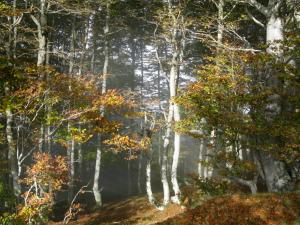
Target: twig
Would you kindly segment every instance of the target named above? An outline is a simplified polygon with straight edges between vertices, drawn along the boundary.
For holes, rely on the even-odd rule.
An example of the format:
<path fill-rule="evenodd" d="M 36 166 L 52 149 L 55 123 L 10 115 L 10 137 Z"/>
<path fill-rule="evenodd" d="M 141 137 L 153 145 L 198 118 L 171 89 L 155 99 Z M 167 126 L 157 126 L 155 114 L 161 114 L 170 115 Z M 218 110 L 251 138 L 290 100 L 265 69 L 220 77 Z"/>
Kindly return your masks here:
<path fill-rule="evenodd" d="M 75 201 L 79 195 L 79 194 L 87 192 L 88 191 L 83 190 L 88 187 L 90 182 L 87 182 L 89 183 L 81 187 L 75 195 L 70 204 L 70 206 L 67 213 L 65 215 L 63 222 L 63 224 L 67 224 L 70 220 L 72 217 L 72 215 L 73 205 Z"/>

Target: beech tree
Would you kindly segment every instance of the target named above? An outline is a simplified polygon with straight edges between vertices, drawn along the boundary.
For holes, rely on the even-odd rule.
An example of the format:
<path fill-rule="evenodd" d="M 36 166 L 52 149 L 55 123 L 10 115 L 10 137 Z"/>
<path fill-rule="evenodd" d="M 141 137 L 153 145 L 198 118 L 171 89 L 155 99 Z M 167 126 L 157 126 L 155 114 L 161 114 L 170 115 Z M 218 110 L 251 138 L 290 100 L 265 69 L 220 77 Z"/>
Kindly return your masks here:
<path fill-rule="evenodd" d="M 51 210 L 67 201 L 70 206 L 65 222 L 74 217 L 72 208 L 87 199 L 87 208 L 100 207 L 106 202 L 136 195 L 147 195 L 149 203 L 158 209 L 163 210 L 173 203 L 181 205 L 185 203 L 185 190 L 196 184 L 202 195 L 210 195 L 226 193 L 233 186 L 241 191 L 246 191 L 238 185 L 246 186 L 250 193 L 288 191 L 293 190 L 299 180 L 299 24 L 299 3 L 292 0 L 213 0 L 197 1 L 191 0 L 123 1 L 105 0 L 101 1 L 17 0 L 4 0 L 0 5 L 0 189 L 1 207 L 10 212 L 12 220 L 23 220 L 23 223 L 42 224 L 49 218 Z M 185 173 L 197 173 L 195 177 Z M 5 219 L 1 213 L 0 222 Z"/>

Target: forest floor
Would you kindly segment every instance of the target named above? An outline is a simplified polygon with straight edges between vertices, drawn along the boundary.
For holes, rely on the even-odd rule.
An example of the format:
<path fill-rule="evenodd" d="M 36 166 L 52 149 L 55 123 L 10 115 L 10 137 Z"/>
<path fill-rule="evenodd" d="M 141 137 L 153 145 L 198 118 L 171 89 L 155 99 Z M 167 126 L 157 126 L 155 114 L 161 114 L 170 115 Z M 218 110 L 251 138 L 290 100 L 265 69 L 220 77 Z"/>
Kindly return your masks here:
<path fill-rule="evenodd" d="M 231 195 L 214 198 L 197 207 L 179 215 L 157 224 L 162 225 L 289 225 L 287 224 L 296 225 L 300 225 L 300 193 L 274 194 L 267 193 L 265 194 L 259 194 L 254 196 L 248 195 Z"/>
<path fill-rule="evenodd" d="M 144 197 L 139 196 L 137 197 L 133 197 L 125 200 L 112 203 L 106 204 L 100 209 L 92 213 L 87 214 L 79 215 L 77 220 L 67 224 L 74 225 L 108 225 L 112 224 L 129 225 L 150 225 L 158 223 L 175 216 L 185 211 L 184 207 L 178 206 L 179 205 L 170 204 L 164 211 L 160 211 L 151 205 L 148 201 L 147 197 L 143 196 Z M 51 223 L 48 225 L 59 225 L 63 223 Z"/>
<path fill-rule="evenodd" d="M 300 193 L 291 193 L 287 194 L 259 194 L 254 196 L 248 195 L 231 195 L 214 198 L 206 201 L 201 205 L 193 209 L 186 209 L 177 205 L 172 204 L 163 211 L 159 211 L 149 204 L 146 197 L 134 197 L 120 202 L 107 204 L 100 210 L 93 213 L 79 216 L 78 220 L 68 223 L 72 225 L 107 225 L 111 224 L 130 225 L 149 225 L 153 224 L 166 225 L 248 225 L 300 225 Z"/>

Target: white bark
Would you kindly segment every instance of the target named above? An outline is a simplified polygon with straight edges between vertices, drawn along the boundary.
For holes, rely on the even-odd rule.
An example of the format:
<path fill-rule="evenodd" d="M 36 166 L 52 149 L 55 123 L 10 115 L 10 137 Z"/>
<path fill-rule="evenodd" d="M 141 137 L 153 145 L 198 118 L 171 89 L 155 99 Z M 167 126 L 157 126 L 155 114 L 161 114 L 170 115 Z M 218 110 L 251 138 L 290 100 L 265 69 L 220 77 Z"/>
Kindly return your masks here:
<path fill-rule="evenodd" d="M 13 138 L 13 132 L 12 128 L 13 122 L 13 116 L 12 111 L 10 105 L 7 105 L 6 110 L 5 108 L 6 118 L 6 137 L 8 145 L 8 160 L 10 164 L 10 178 L 12 181 L 12 185 L 14 193 L 18 197 L 21 192 L 21 188 L 19 183 L 19 179 L 16 162 L 17 159 L 16 152 L 15 144 Z M 10 91 L 9 87 L 5 86 L 5 95 L 7 95 L 8 96 Z"/>
<path fill-rule="evenodd" d="M 173 186 L 174 196 L 173 198 L 172 196 L 172 201 L 177 204 L 180 204 L 180 196 L 181 194 L 177 178 L 177 169 L 179 160 L 180 152 L 180 135 L 179 133 L 175 131 L 174 140 L 174 148 L 172 165 L 171 174 L 171 181 Z M 174 118 L 175 122 L 179 122 L 180 120 L 179 108 L 177 104 L 174 104 Z"/>
<path fill-rule="evenodd" d="M 74 194 L 74 189 L 75 169 L 75 141 L 73 135 L 72 137 L 71 128 L 71 123 L 69 120 L 68 125 L 68 133 L 70 137 L 70 140 L 68 140 L 68 147 L 69 165 L 70 169 L 69 174 L 69 188 L 68 197 L 69 203 L 73 200 Z M 69 67 L 69 76 L 73 76 L 74 59 L 75 49 L 75 17 L 73 17 L 72 24 L 70 48 Z M 69 84 L 69 90 L 71 93 L 72 89 L 72 88 L 71 84 Z M 68 107 L 71 107 L 71 103 L 70 101 L 70 106 Z"/>
<path fill-rule="evenodd" d="M 69 178 L 69 187 L 68 198 L 69 202 L 71 202 L 74 196 L 74 189 L 75 171 L 75 142 L 73 137 L 69 142 L 69 147 L 68 151 L 69 155 L 69 163 L 70 167 Z"/>
<path fill-rule="evenodd" d="M 18 168 L 21 168 L 21 165 L 19 165 L 19 161 L 17 159 L 18 156 L 17 151 L 16 144 L 13 137 L 13 114 L 11 106 L 9 102 L 8 102 L 5 110 L 6 120 L 6 138 L 8 146 L 7 157 L 9 165 L 9 181 L 13 189 L 14 194 L 18 197 L 20 195 L 21 191 L 21 187 L 19 183 L 19 177 Z M 13 22 L 12 26 L 9 27 L 9 37 L 7 50 L 7 54 L 9 58 L 11 57 L 16 60 L 16 47 L 17 29 L 16 16 L 13 16 Z M 10 88 L 9 86 L 5 81 L 4 86 L 4 92 L 5 96 L 10 96 Z M 16 7 L 16 0 L 14 0 L 13 3 L 13 10 L 15 13 Z M 17 167 L 17 163 L 18 165 L 20 167 Z M 9 19 L 10 21 L 10 17 L 8 17 Z M 10 29 L 13 28 L 12 30 Z"/>
<path fill-rule="evenodd" d="M 217 7 L 218 7 L 218 26 L 217 43 L 219 47 L 221 45 L 223 40 L 224 26 L 224 0 L 219 0 Z"/>
<path fill-rule="evenodd" d="M 214 130 L 212 130 L 210 136 L 210 145 L 215 147 L 213 148 L 216 148 L 216 131 Z M 211 167 L 207 166 L 205 168 L 205 177 L 207 178 L 211 178 L 213 175 L 213 171 L 214 171 Z M 206 162 L 210 162 L 208 161 L 210 160 L 208 154 L 206 154 L 205 159 Z M 212 154 L 213 154 L 213 152 L 209 153 Z"/>
<path fill-rule="evenodd" d="M 47 24 L 46 9 L 46 0 L 40 0 L 40 4 L 39 13 L 40 11 L 39 19 L 38 19 L 33 15 L 31 15 L 31 18 L 36 25 L 37 26 L 38 36 L 38 53 L 37 66 L 44 66 L 46 61 L 46 42 L 45 27 Z"/>
<path fill-rule="evenodd" d="M 163 192 L 164 196 L 163 205 L 165 206 L 169 203 L 170 199 L 170 194 L 169 185 L 167 177 L 167 172 L 168 156 L 168 152 L 170 139 L 171 131 L 171 124 L 173 116 L 173 105 L 171 104 L 169 104 L 169 109 L 167 121 L 167 126 L 165 136 L 162 138 L 164 138 L 164 142 L 162 152 L 161 174 L 161 179 L 163 186 Z"/>
<path fill-rule="evenodd" d="M 283 29 L 283 19 L 277 15 L 276 14 L 272 14 L 268 19 L 267 23 L 266 32 L 266 41 L 269 46 L 267 50 L 268 53 L 273 54 L 280 56 L 281 56 L 282 52 L 281 46 L 283 45 L 280 42 L 284 40 Z"/>
<path fill-rule="evenodd" d="M 204 166 L 203 167 L 202 162 L 206 160 L 207 154 L 207 150 L 206 141 L 207 140 L 203 139 L 201 140 L 200 141 L 199 148 L 198 165 L 198 178 L 206 178 L 206 173 L 207 169 L 206 166 Z"/>
<path fill-rule="evenodd" d="M 101 191 L 99 187 L 100 176 L 101 162 L 101 157 L 102 153 L 100 144 L 101 140 L 100 135 L 98 135 L 98 141 L 97 139 L 98 144 L 96 154 L 95 172 L 94 175 L 93 192 L 95 198 L 96 206 L 100 207 L 101 205 L 102 207 L 102 200 Z"/>
<path fill-rule="evenodd" d="M 174 6 L 172 5 L 172 1 L 168 1 L 168 5 L 169 15 L 172 19 L 171 24 L 171 34 L 170 32 L 171 41 L 170 39 L 171 45 L 172 54 L 169 85 L 170 100 L 169 103 L 170 107 L 169 112 L 167 124 L 170 126 L 173 118 L 175 122 L 180 122 L 180 114 L 178 105 L 173 101 L 177 94 L 178 85 L 180 69 L 180 64 L 182 61 L 183 56 L 184 40 L 184 18 L 182 15 L 178 17 L 174 15 Z M 177 169 L 179 160 L 180 152 L 180 135 L 175 129 L 174 140 L 174 148 L 172 165 L 171 170 L 171 180 L 174 193 L 174 196 L 172 196 L 172 201 L 175 203 L 180 204 L 180 194 L 181 194 L 177 178 Z M 170 137 L 170 135 L 166 135 L 166 137 Z"/>
<path fill-rule="evenodd" d="M 151 183 L 151 159 L 149 159 L 151 158 L 147 159 L 146 170 L 146 190 L 148 198 L 148 200 L 150 204 L 154 204 L 155 202 L 155 201 L 152 190 Z"/>
<path fill-rule="evenodd" d="M 104 54 L 105 56 L 103 68 L 103 74 L 101 90 L 102 94 L 105 94 L 107 89 L 107 77 L 109 61 L 108 37 L 109 29 L 110 9 L 110 5 L 109 1 L 107 1 L 106 8 L 106 18 L 104 30 L 104 36 L 105 40 L 104 47 Z M 101 159 L 102 150 L 101 147 L 101 134 L 98 134 L 98 143 L 96 155 L 95 170 L 94 178 L 93 191 L 96 203 L 98 207 L 102 206 L 102 200 L 101 191 L 99 188 L 100 177 Z M 101 106 L 100 111 L 101 116 L 104 116 L 105 108 Z"/>

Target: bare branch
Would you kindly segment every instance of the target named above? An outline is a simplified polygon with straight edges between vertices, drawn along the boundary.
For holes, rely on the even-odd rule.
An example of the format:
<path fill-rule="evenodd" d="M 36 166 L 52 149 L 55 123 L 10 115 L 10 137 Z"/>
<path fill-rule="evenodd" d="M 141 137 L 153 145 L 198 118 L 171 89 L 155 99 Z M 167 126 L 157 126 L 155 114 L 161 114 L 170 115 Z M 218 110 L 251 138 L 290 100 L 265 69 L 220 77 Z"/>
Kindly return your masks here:
<path fill-rule="evenodd" d="M 40 23 L 34 15 L 30 15 L 30 16 L 33 21 L 37 26 L 40 30 L 41 27 L 41 24 Z"/>
<path fill-rule="evenodd" d="M 238 4 L 237 3 L 235 4 L 234 5 L 228 13 L 224 16 L 223 20 L 225 20 L 234 10 Z"/>
<path fill-rule="evenodd" d="M 73 205 L 75 201 L 79 195 L 79 194 L 87 192 L 85 189 L 89 186 L 90 182 L 87 182 L 89 183 L 81 187 L 77 193 L 75 195 L 73 199 L 70 204 L 68 211 L 65 215 L 63 222 L 63 224 L 67 224 L 70 220 L 72 216 L 73 206 Z"/>
<path fill-rule="evenodd" d="M 246 6 L 246 12 L 249 18 L 253 20 L 255 23 L 264 28 L 265 26 L 265 25 L 253 16 L 250 12 Z"/>
<path fill-rule="evenodd" d="M 255 7 L 256 7 L 256 9 L 266 16 L 270 15 L 269 14 L 269 11 L 267 7 L 264 6 L 260 3 L 255 0 L 248 0 L 251 5 Z"/>

